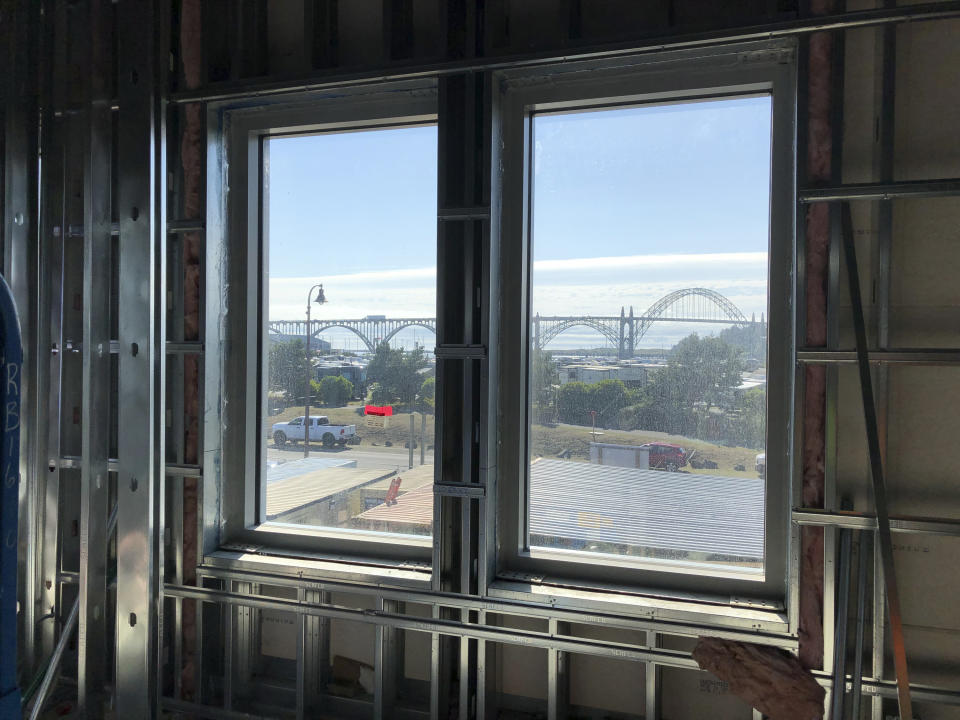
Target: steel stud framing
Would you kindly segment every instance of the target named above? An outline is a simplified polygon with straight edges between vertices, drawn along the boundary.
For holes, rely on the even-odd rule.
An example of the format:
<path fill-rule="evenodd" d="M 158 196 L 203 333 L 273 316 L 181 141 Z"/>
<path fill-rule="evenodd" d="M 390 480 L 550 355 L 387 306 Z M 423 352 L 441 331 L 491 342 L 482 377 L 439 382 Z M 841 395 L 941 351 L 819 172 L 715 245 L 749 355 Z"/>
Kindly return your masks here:
<path fill-rule="evenodd" d="M 38 99 L 11 79 L 5 87 L 4 265 L 25 315 L 23 474 L 38 481 L 23 485 L 22 616 L 25 666 L 32 671 L 65 640 L 43 616 L 64 615 L 76 596 L 79 705 L 94 717 L 112 684 L 118 717 L 155 717 L 162 709 L 210 717 L 245 718 L 265 610 L 296 615 L 295 716 L 303 719 L 327 702 L 331 620 L 375 625 L 375 693 L 369 711 L 376 718 L 396 717 L 406 631 L 430 635 L 430 717 L 488 718 L 497 713 L 495 648 L 502 643 L 539 648 L 547 652 L 547 716 L 562 719 L 570 710 L 570 655 L 579 653 L 645 663 L 646 718 L 659 718 L 662 673 L 697 669 L 687 653 L 669 649 L 663 638 L 709 633 L 796 649 L 796 596 L 790 597 L 788 632 L 627 615 L 491 596 L 496 569 L 496 419 L 490 384 L 499 359 L 490 348 L 497 258 L 490 225 L 496 213 L 492 70 L 557 62 L 557 51 L 488 56 L 482 4 L 460 0 L 440 4 L 442 61 L 384 71 L 333 72 L 335 49 L 310 47 L 305 75 L 284 80 L 232 78 L 170 92 L 170 2 L 119 0 L 116 56 L 107 41 L 114 8 L 105 0 L 64 3 L 29 3 L 22 0 L 5 9 L 3 33 L 22 28 L 31 42 L 15 44 L 9 60 L 27 79 L 39 42 L 48 44 L 50 67 L 62 69 L 73 57 L 56 42 L 73 25 L 86 46 L 82 102 L 54 72 L 39 84 L 42 131 L 31 125 Z M 184 269 L 180 242 L 188 233 L 221 232 L 195 219 L 168 221 L 167 195 L 182 190 L 166 173 L 181 144 L 165 123 L 189 104 L 228 98 L 245 100 L 315 89 L 423 76 L 439 77 L 438 346 L 435 531 L 431 584 L 414 590 L 379 582 L 313 581 L 301 574 L 271 574 L 217 561 L 215 456 L 188 461 L 185 450 L 184 358 L 205 356 L 203 338 L 188 340 L 182 330 Z M 960 2 L 950 1 L 790 20 L 724 31 L 658 37 L 576 49 L 576 58 L 599 58 L 814 33 L 876 26 L 882 40 L 881 155 L 874 183 L 844 184 L 837 164 L 828 185 L 800 189 L 797 207 L 846 200 L 879 202 L 881 310 L 873 349 L 840 350 L 834 306 L 827 346 L 798 350 L 797 366 L 829 365 L 828 413 L 835 413 L 838 364 L 960 365 L 960 349 L 890 349 L 887 324 L 892 199 L 959 195 L 957 179 L 894 182 L 892 171 L 893 48 L 897 23 L 960 17 Z M 834 587 L 849 588 L 850 561 L 833 573 L 833 545 L 827 542 L 826 614 L 827 652 L 820 683 L 873 697 L 873 717 L 881 717 L 883 700 L 909 691 L 883 676 L 885 515 L 833 511 L 837 468 L 828 448 L 826 508 L 807 508 L 796 496 L 792 517 L 796 542 L 801 525 L 833 528 L 847 559 L 852 538 L 859 537 L 857 607 L 864 608 L 868 536 L 877 533 L 872 669 L 862 678 L 858 655 L 852 679 L 845 674 L 841 619 L 831 609 Z M 588 640 L 571 633 L 572 622 L 644 631 L 646 644 Z M 958 523 L 947 519 L 891 517 L 891 531 L 959 535 Z M 410 55 L 399 20 L 383 28 L 383 57 L 399 62 Z M 112 548 L 106 517 L 114 493 L 117 501 L 116 589 L 106 583 Z M 195 528 L 185 521 L 183 480 L 197 478 L 199 515 Z M 307 3 L 329 36 L 336 36 L 337 2 Z M 959 704 L 960 692 L 912 685 L 914 700 Z M 187 658 L 184 611 L 194 607 L 193 676 L 184 681 Z M 117 336 L 111 338 L 111 255 L 119 262 Z M 497 615 L 536 618 L 548 627 L 545 633 L 505 627 Z M 882 448 L 886 370 L 876 374 L 879 455 Z M 332 591 L 369 597 L 372 611 L 333 604 Z M 829 302 L 838 299 L 840 234 L 834 236 Z M 62 507 L 79 500 L 79 540 L 71 541 Z M 222 297 L 201 305 L 200 328 L 215 327 Z M 183 551 L 187 534 L 198 540 L 196 586 Z M 257 2 L 236 23 L 247 37 L 265 5 Z M 119 413 L 116 457 L 109 425 L 99 419 Z M 201 413 L 218 402 L 200 383 Z M 382 8 L 409 14 L 409 2 L 390 0 Z M 295 600 L 272 597 L 265 587 L 295 592 Z M 407 603 L 428 606 L 428 618 L 407 612 Z M 115 679 L 103 663 L 114 641 Z M 82 287 L 70 267 L 82 256 Z M 78 543 L 76 567 L 64 562 Z M 116 389 L 111 375 L 114 362 L 120 370 Z M 214 411 L 199 424 L 220 422 Z M 571 20 L 569 41 L 580 32 Z"/>

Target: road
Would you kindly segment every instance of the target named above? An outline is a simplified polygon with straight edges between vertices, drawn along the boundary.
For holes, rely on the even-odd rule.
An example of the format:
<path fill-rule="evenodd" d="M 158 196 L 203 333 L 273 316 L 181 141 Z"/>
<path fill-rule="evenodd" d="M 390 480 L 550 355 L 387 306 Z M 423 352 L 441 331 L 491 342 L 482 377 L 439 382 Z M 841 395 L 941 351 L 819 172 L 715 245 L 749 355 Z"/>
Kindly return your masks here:
<path fill-rule="evenodd" d="M 355 460 L 359 469 L 405 469 L 409 467 L 409 450 L 404 448 L 381 448 L 349 446 L 329 450 L 311 443 L 310 453 L 311 457 L 327 457 L 348 460 Z M 283 449 L 277 448 L 271 443 L 267 449 L 268 462 L 278 461 L 284 462 L 303 458 L 303 445 L 287 445 Z M 425 455 L 425 464 L 433 464 L 433 451 L 427 451 Z M 420 465 L 420 448 L 415 448 L 414 453 L 414 465 Z"/>

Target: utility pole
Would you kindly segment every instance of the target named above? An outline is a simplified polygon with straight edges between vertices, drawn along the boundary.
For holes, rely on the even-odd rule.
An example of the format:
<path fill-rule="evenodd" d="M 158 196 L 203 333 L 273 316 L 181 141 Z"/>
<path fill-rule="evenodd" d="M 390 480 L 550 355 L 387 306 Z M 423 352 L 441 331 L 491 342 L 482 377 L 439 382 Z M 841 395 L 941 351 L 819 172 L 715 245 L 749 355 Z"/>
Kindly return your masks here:
<path fill-rule="evenodd" d="M 409 416 L 409 440 L 408 444 L 409 452 L 409 469 L 414 468 L 414 449 L 415 441 L 414 418 L 414 413 L 411 409 Z"/>
<path fill-rule="evenodd" d="M 425 439 L 426 417 L 425 413 L 421 412 L 421 430 L 420 453 L 420 464 L 421 466 L 425 464 Z"/>
<path fill-rule="evenodd" d="M 316 297 L 313 301 L 321 305 L 326 302 L 322 284 L 316 284 L 308 290 L 307 301 L 306 348 L 307 382 L 305 393 L 304 438 L 304 458 L 309 457 L 310 427 L 310 400 L 311 384 L 313 377 L 311 360 L 310 355 L 311 333 L 311 295 L 314 289 L 318 289 Z"/>

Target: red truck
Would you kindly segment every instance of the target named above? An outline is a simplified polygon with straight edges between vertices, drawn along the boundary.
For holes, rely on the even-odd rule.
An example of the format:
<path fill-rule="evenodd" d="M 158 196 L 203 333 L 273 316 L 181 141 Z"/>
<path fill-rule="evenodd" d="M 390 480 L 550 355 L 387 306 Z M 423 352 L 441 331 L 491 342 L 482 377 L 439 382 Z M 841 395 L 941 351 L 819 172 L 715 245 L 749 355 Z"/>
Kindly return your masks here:
<path fill-rule="evenodd" d="M 659 442 L 653 442 L 639 446 L 643 449 L 647 449 L 649 453 L 649 467 L 652 469 L 660 469 L 673 472 L 687 464 L 687 456 L 684 448 L 674 444 Z"/>

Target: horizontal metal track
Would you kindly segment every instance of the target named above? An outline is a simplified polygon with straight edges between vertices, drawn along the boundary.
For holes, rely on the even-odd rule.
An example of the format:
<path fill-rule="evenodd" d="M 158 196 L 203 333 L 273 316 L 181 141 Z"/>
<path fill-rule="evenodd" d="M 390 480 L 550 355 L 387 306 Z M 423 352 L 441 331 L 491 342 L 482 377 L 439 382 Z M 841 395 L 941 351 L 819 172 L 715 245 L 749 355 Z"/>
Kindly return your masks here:
<path fill-rule="evenodd" d="M 202 588 L 167 584 L 164 588 L 164 596 L 169 597 L 190 598 L 206 602 L 289 612 L 297 614 L 373 624 L 397 629 L 472 638 L 497 642 L 641 662 L 650 662 L 658 665 L 699 670 L 698 664 L 686 652 L 597 640 L 558 636 L 543 632 L 525 631 L 437 618 L 424 618 L 366 609 L 352 609 L 329 604 L 308 603 Z"/>
<path fill-rule="evenodd" d="M 814 187 L 801 189 L 797 197 L 801 203 L 808 203 L 847 200 L 883 200 L 932 197 L 960 196 L 960 179 L 942 179 L 938 180 L 906 181 L 902 182 L 853 184 L 824 187 Z"/>
<path fill-rule="evenodd" d="M 167 230 L 168 234 L 195 232 L 203 232 L 205 229 L 205 224 L 203 220 L 172 220 L 167 222 Z"/>
<path fill-rule="evenodd" d="M 749 623 L 742 629 L 697 623 L 687 623 L 618 615 L 600 612 L 591 609 L 573 610 L 544 603 L 526 602 L 520 600 L 489 598 L 452 593 L 393 588 L 341 581 L 317 580 L 243 570 L 234 570 L 204 565 L 197 569 L 198 577 L 248 582 L 286 587 L 301 587 L 307 589 L 378 597 L 383 599 L 464 610 L 486 611 L 499 614 L 557 620 L 678 636 L 695 637 L 706 635 L 726 639 L 743 641 L 795 650 L 798 642 L 794 637 L 749 629 Z"/>
<path fill-rule="evenodd" d="M 368 610 L 357 610 L 330 605 L 314 604 L 200 588 L 171 585 L 167 584 L 163 592 L 168 597 L 191 598 L 205 602 L 290 612 L 296 614 L 368 623 L 397 629 L 473 638 L 505 643 L 640 662 L 648 662 L 659 666 L 693 670 L 700 670 L 697 664 L 687 652 L 587 639 L 460 622 L 455 620 L 430 619 Z M 919 702 L 952 705 L 960 705 L 960 690 L 924 685 L 911 685 L 911 696 Z M 897 696 L 896 682 L 863 677 L 861 684 L 864 694 L 893 698 Z M 828 689 L 834 684 L 831 676 L 821 671 L 813 671 L 817 682 Z M 852 678 L 845 681 L 848 688 L 852 687 Z"/>
<path fill-rule="evenodd" d="M 436 346 L 435 351 L 435 357 L 443 359 L 462 359 L 466 360 L 483 359 L 487 359 L 487 348 L 483 345 L 461 345 L 445 344 Z"/>
<path fill-rule="evenodd" d="M 911 697 L 915 702 L 949 705 L 955 706 L 960 705 L 960 690 L 933 686 L 910 684 L 910 691 Z M 881 681 L 865 678 L 861 681 L 863 693 L 870 696 L 878 696 L 890 698 L 897 698 L 897 686 L 895 681 Z M 852 687 L 852 681 L 847 681 L 848 687 Z"/>
<path fill-rule="evenodd" d="M 960 705 L 960 689 L 956 689 L 920 684 L 910 684 L 910 690 L 911 698 L 917 702 L 955 706 Z M 872 678 L 864 677 L 861 681 L 862 693 L 868 696 L 877 696 L 897 699 L 897 686 L 895 680 L 877 680 Z M 821 671 L 816 670 L 811 672 L 822 687 L 829 689 L 833 687 L 833 680 L 830 675 Z M 844 680 L 848 691 L 852 690 L 853 682 L 849 676 Z"/>
<path fill-rule="evenodd" d="M 244 712 L 236 711 L 179 700 L 164 696 L 161 700 L 161 706 L 163 710 L 176 714 L 183 714 L 189 717 L 209 718 L 213 720 L 263 720 L 263 716 L 250 714 Z"/>
<path fill-rule="evenodd" d="M 939 349 L 908 349 L 874 350 L 868 353 L 868 362 L 875 363 L 917 365 L 960 365 L 960 350 L 951 348 Z M 797 351 L 797 362 L 813 364 L 855 364 L 857 360 L 856 350 L 801 349 Z"/>
<path fill-rule="evenodd" d="M 198 465 L 174 464 L 166 464 L 164 467 L 164 474 L 168 476 L 187 477 L 194 477 L 198 478 L 202 477 L 202 468 Z M 81 469 L 82 457 L 78 456 L 62 456 L 56 464 L 59 469 Z M 112 458 L 108 460 L 108 472 L 117 472 L 119 468 L 119 461 Z"/>
<path fill-rule="evenodd" d="M 876 516 L 848 511 L 839 511 L 833 512 L 809 508 L 800 508 L 793 511 L 792 520 L 799 525 L 824 526 L 873 531 L 877 529 Z M 906 533 L 947 535 L 960 537 L 960 520 L 902 516 L 890 516 L 890 526 L 892 531 Z"/>
<path fill-rule="evenodd" d="M 915 21 L 931 21 L 960 17 L 960 0 L 857 11 L 718 30 L 667 34 L 653 34 L 628 41 L 597 46 L 570 46 L 556 50 L 497 57 L 484 60 L 441 61 L 419 64 L 398 64 L 390 68 L 356 73 L 343 73 L 336 70 L 263 82 L 235 81 L 219 83 L 195 90 L 170 94 L 170 103 L 184 103 L 239 99 L 322 89 L 333 86 L 361 85 L 401 79 L 410 79 L 565 62 L 619 57 L 627 55 L 755 41 L 762 41 L 823 31 L 831 31 Z"/>
<path fill-rule="evenodd" d="M 438 219 L 441 221 L 463 221 L 488 220 L 490 216 L 490 211 L 489 207 L 463 207 L 459 208 L 441 208 L 438 212 Z"/>
<path fill-rule="evenodd" d="M 252 715 L 241 711 L 227 710 L 221 707 L 204 705 L 175 699 L 170 697 L 162 697 L 161 708 L 169 712 L 195 718 L 207 718 L 211 720 L 267 720 L 270 716 Z M 334 717 L 338 712 L 344 717 L 361 717 L 365 716 L 373 701 L 354 698 L 347 698 L 321 693 L 316 699 L 316 707 L 322 707 L 326 712 L 325 717 Z M 430 716 L 429 712 L 401 706 L 391 708 L 390 716 L 396 720 L 429 720 Z M 262 686 L 264 682 L 254 680 L 249 684 Z M 288 688 L 291 694 L 295 692 L 295 688 Z"/>
<path fill-rule="evenodd" d="M 485 488 L 481 486 L 461 484 L 435 483 L 433 487 L 435 494 L 450 496 L 466 497 L 481 498 L 485 496 Z"/>
<path fill-rule="evenodd" d="M 167 227 L 168 233 L 173 234 L 192 232 L 203 232 L 205 228 L 204 220 L 177 220 L 168 222 Z M 84 235 L 83 225 L 70 225 L 68 228 L 68 237 L 76 239 L 82 239 Z M 111 223 L 111 236 L 115 237 L 119 236 L 119 223 Z"/>
<path fill-rule="evenodd" d="M 204 343 L 200 341 L 182 341 L 178 342 L 172 341 L 166 341 L 164 350 L 167 355 L 188 354 L 199 354 L 204 352 Z"/>
<path fill-rule="evenodd" d="M 171 341 L 167 341 L 164 347 L 165 353 L 169 355 L 186 354 L 201 354 L 204 350 L 204 344 L 200 341 L 183 341 L 179 342 Z M 63 350 L 66 352 L 73 352 L 78 353 L 82 352 L 83 343 L 79 341 L 65 340 Z M 109 350 L 110 354 L 119 354 L 120 350 L 120 344 L 118 340 L 111 340 L 109 343 Z M 54 353 L 58 352 L 57 348 L 52 350 Z"/>

